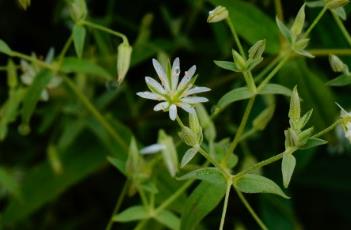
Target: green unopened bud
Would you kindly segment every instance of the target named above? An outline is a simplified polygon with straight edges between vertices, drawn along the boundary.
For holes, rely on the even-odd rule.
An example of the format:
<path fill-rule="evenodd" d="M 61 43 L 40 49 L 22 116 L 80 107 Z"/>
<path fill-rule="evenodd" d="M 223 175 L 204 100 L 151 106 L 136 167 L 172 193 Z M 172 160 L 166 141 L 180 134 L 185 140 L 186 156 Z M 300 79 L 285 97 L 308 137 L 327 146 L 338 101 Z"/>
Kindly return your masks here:
<path fill-rule="evenodd" d="M 209 10 L 209 14 L 207 20 L 208 23 L 215 23 L 223 20 L 227 18 L 229 14 L 226 8 L 222 6 L 217 6 L 216 8 L 210 11 Z"/>
<path fill-rule="evenodd" d="M 285 137 L 285 148 L 291 147 L 295 147 L 298 146 L 299 141 L 299 137 L 295 130 L 294 130 L 290 128 L 289 129 L 284 131 Z"/>
<path fill-rule="evenodd" d="M 179 134 L 180 138 L 188 145 L 193 147 L 194 146 L 198 144 L 198 141 L 196 133 L 191 129 L 187 127 L 183 127 L 181 131 Z"/>
<path fill-rule="evenodd" d="M 262 58 L 262 55 L 265 50 L 266 45 L 266 41 L 264 40 L 259 40 L 250 48 L 248 52 L 249 54 L 249 59 L 257 60 Z"/>
<path fill-rule="evenodd" d="M 329 9 L 334 9 L 345 6 L 346 5 L 349 3 L 349 0 L 327 0 L 326 7 Z"/>
<path fill-rule="evenodd" d="M 301 34 L 304 26 L 305 20 L 305 3 L 300 9 L 291 28 L 291 33 L 295 38 Z"/>
<path fill-rule="evenodd" d="M 196 107 L 197 114 L 201 125 L 204 129 L 204 134 L 207 140 L 212 141 L 214 141 L 216 137 L 216 129 L 210 117 L 206 111 L 206 110 L 202 104 L 197 104 Z"/>
<path fill-rule="evenodd" d="M 71 0 L 70 8 L 70 12 L 72 19 L 76 22 L 78 22 L 85 19 L 87 17 L 87 13 L 88 13 L 86 4 L 85 0 Z"/>
<path fill-rule="evenodd" d="M 331 55 L 329 56 L 329 60 L 332 70 L 335 72 L 344 72 L 347 68 L 347 67 L 340 58 L 335 55 Z"/>
<path fill-rule="evenodd" d="M 189 113 L 189 125 L 191 130 L 197 135 L 198 143 L 201 143 L 202 141 L 202 128 L 198 119 L 196 111 L 195 113 Z"/>
<path fill-rule="evenodd" d="M 233 49 L 232 52 L 233 57 L 234 61 L 234 63 L 236 67 L 239 71 L 246 71 L 247 65 L 246 61 L 238 52 Z"/>
<path fill-rule="evenodd" d="M 120 84 L 122 83 L 127 73 L 130 66 L 131 56 L 132 52 L 132 48 L 127 41 L 123 41 L 118 47 L 117 64 L 118 82 Z"/>
<path fill-rule="evenodd" d="M 288 115 L 291 120 L 293 123 L 293 124 L 297 122 L 300 118 L 301 111 L 300 104 L 300 100 L 299 95 L 297 89 L 297 87 L 295 86 L 292 93 L 290 103 L 289 113 Z"/>

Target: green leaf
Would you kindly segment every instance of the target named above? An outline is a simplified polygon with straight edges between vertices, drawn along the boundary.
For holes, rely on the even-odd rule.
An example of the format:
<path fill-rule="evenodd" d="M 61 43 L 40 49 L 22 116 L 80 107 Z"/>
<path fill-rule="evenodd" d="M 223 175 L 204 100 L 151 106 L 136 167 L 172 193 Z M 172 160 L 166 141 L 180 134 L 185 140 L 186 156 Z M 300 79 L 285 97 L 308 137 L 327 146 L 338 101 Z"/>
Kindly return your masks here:
<path fill-rule="evenodd" d="M 171 176 L 175 176 L 177 171 L 178 171 L 178 158 L 176 149 L 172 137 L 167 135 L 163 130 L 160 130 L 158 140 L 159 143 L 164 145 L 165 147 L 162 151 L 162 155 L 167 168 Z"/>
<path fill-rule="evenodd" d="M 125 168 L 126 162 L 125 162 L 120 159 L 111 157 L 107 157 L 107 160 L 122 173 L 125 175 L 126 175 L 126 171 Z"/>
<path fill-rule="evenodd" d="M 10 56 L 12 55 L 12 50 L 10 48 L 4 41 L 0 39 L 0 53 L 2 53 L 6 54 Z"/>
<path fill-rule="evenodd" d="M 202 219 L 208 214 L 217 206 L 224 196 L 226 191 L 226 184 L 214 184 L 206 182 L 201 182 L 191 194 L 185 202 L 184 207 L 181 218 L 181 223 L 180 230 L 186 230 L 193 229 L 198 226 Z"/>
<path fill-rule="evenodd" d="M 181 163 L 181 167 L 183 167 L 191 161 L 195 156 L 198 151 L 198 149 L 196 148 L 191 148 L 187 150 L 182 158 Z"/>
<path fill-rule="evenodd" d="M 254 174 L 246 174 L 235 180 L 234 179 L 234 184 L 237 189 L 242 192 L 247 193 L 270 193 L 278 195 L 284 198 L 288 199 L 289 197 L 284 194 L 284 193 L 277 184 L 273 181 L 263 176 L 258 175 Z"/>
<path fill-rule="evenodd" d="M 93 76 L 100 77 L 106 80 L 110 80 L 114 78 L 112 76 L 110 73 L 100 66 L 96 64 L 86 60 L 73 57 L 65 57 L 63 63 L 62 68 L 61 70 L 65 73 L 79 73 L 86 74 L 90 76 Z"/>
<path fill-rule="evenodd" d="M 113 217 L 113 221 L 120 222 L 129 222 L 138 220 L 145 219 L 149 217 L 149 214 L 146 208 L 142 206 L 134 206 L 130 207 L 118 214 L 117 214 Z"/>
<path fill-rule="evenodd" d="M 0 187 L 3 188 L 16 198 L 20 198 L 20 188 L 19 184 L 13 176 L 6 170 L 4 168 L 0 167 Z"/>
<path fill-rule="evenodd" d="M 41 70 L 35 77 L 32 83 L 28 89 L 24 98 L 23 101 L 22 116 L 22 120 L 24 124 L 29 124 L 30 119 L 41 96 L 42 92 L 46 87 L 49 83 L 52 78 L 52 72 L 51 72 L 47 70 Z"/>
<path fill-rule="evenodd" d="M 236 72 L 238 71 L 234 64 L 234 62 L 224 61 L 219 61 L 215 60 L 214 63 L 219 67 L 223 69 L 231 71 Z"/>
<path fill-rule="evenodd" d="M 239 87 L 241 88 L 234 89 L 230 91 L 220 98 L 219 102 L 217 104 L 215 113 L 216 113 L 221 110 L 222 110 L 230 104 L 235 102 L 238 101 L 248 99 L 253 96 L 253 95 L 247 87 Z"/>
<path fill-rule="evenodd" d="M 216 6 L 221 5 L 226 7 L 229 12 L 230 19 L 234 25 L 239 35 L 251 44 L 253 44 L 259 40 L 266 39 L 267 45 L 266 51 L 270 53 L 277 53 L 279 50 L 279 35 L 278 30 L 273 20 L 256 6 L 250 2 L 239 0 L 234 1 L 230 0 L 210 0 L 210 2 Z"/>
<path fill-rule="evenodd" d="M 292 93 L 292 91 L 288 88 L 284 86 L 283 85 L 270 83 L 271 84 L 268 84 L 259 91 L 259 94 L 264 95 L 275 94 L 282 95 L 290 97 Z"/>
<path fill-rule="evenodd" d="M 295 157 L 291 154 L 284 154 L 283 156 L 281 168 L 282 172 L 283 180 L 284 187 L 287 188 L 289 184 L 295 168 L 296 162 L 296 161 Z"/>
<path fill-rule="evenodd" d="M 175 214 L 170 211 L 167 210 L 163 210 L 157 214 L 154 218 L 155 219 L 162 224 L 166 226 L 170 229 L 175 230 L 179 230 L 180 226 L 180 220 Z"/>
<path fill-rule="evenodd" d="M 85 40 L 86 34 L 86 30 L 83 26 L 75 24 L 73 28 L 73 38 L 75 50 L 78 57 L 81 58 L 82 56 L 83 51 L 84 47 Z"/>
<path fill-rule="evenodd" d="M 328 143 L 328 141 L 318 138 L 314 137 L 310 137 L 307 141 L 306 144 L 305 144 L 299 149 L 308 149 L 313 148 L 318 146 L 323 145 Z"/>
<path fill-rule="evenodd" d="M 188 180 L 197 179 L 202 180 L 208 182 L 212 184 L 225 184 L 225 179 L 221 171 L 218 169 L 214 167 L 209 167 L 205 168 L 201 168 L 190 172 L 176 179 L 181 180 Z"/>
<path fill-rule="evenodd" d="M 343 86 L 350 85 L 351 83 L 351 77 L 350 75 L 346 75 L 345 74 L 341 75 L 334 79 L 327 82 L 326 84 L 330 86 Z"/>
<path fill-rule="evenodd" d="M 276 18 L 276 23 L 278 27 L 281 34 L 282 34 L 290 43 L 292 39 L 291 36 L 292 36 L 290 31 L 281 20 L 277 17 Z"/>

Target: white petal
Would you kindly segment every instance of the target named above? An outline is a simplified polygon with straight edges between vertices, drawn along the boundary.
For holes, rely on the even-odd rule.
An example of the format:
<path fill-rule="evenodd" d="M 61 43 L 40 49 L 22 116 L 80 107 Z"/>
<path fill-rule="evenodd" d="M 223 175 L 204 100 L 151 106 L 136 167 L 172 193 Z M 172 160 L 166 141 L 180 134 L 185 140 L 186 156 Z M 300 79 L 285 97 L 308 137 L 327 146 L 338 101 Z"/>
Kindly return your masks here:
<path fill-rule="evenodd" d="M 184 110 L 189 113 L 195 113 L 195 109 L 190 105 L 186 103 L 179 103 L 178 106 Z"/>
<path fill-rule="evenodd" d="M 45 88 L 41 93 L 40 99 L 43 101 L 48 101 L 49 99 L 49 94 L 47 90 Z"/>
<path fill-rule="evenodd" d="M 186 71 L 184 76 L 178 86 L 177 90 L 180 90 L 184 88 L 189 82 L 192 78 L 196 70 L 196 66 L 195 65 L 193 66 L 187 71 Z"/>
<path fill-rule="evenodd" d="M 148 146 L 143 148 L 143 149 L 140 150 L 140 154 L 151 154 L 156 153 L 166 148 L 165 147 L 165 146 L 161 144 L 155 144 Z"/>
<path fill-rule="evenodd" d="M 169 104 L 168 102 L 163 102 L 159 103 L 155 106 L 154 106 L 153 110 L 155 111 L 166 110 L 168 108 Z"/>
<path fill-rule="evenodd" d="M 165 72 L 163 68 L 159 62 L 156 59 L 152 59 L 153 64 L 154 68 L 157 73 L 157 74 L 166 90 L 169 90 L 169 84 L 166 73 Z"/>
<path fill-rule="evenodd" d="M 194 104 L 199 103 L 208 102 L 208 99 L 204 97 L 184 97 L 186 98 L 182 98 L 181 101 L 185 103 Z"/>
<path fill-rule="evenodd" d="M 137 95 L 143 98 L 153 100 L 161 100 L 163 99 L 160 95 L 147 91 L 143 92 L 138 92 Z"/>
<path fill-rule="evenodd" d="M 177 109 L 176 105 L 172 104 L 169 109 L 169 116 L 172 121 L 174 121 L 176 119 L 177 115 Z"/>
<path fill-rule="evenodd" d="M 165 94 L 166 93 L 164 89 L 157 81 L 150 77 L 145 77 L 145 81 L 149 88 L 151 88 L 155 90 L 159 93 L 161 94 Z"/>
<path fill-rule="evenodd" d="M 211 90 L 210 88 L 206 87 L 198 87 L 196 86 L 194 87 L 189 90 L 185 92 L 185 96 L 186 96 L 199 93 L 207 92 Z"/>
<path fill-rule="evenodd" d="M 173 61 L 172 68 L 172 88 L 174 91 L 177 87 L 179 79 L 180 71 L 180 62 L 178 57 Z"/>

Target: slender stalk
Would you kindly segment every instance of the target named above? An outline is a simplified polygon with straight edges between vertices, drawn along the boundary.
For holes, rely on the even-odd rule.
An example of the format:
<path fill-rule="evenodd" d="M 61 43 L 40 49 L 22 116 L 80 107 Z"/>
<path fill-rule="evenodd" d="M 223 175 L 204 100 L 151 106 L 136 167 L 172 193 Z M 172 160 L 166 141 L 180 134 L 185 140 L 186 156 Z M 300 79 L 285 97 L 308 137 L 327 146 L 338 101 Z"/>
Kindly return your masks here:
<path fill-rule="evenodd" d="M 343 119 L 339 119 L 325 129 L 321 131 L 314 135 L 312 136 L 314 137 L 318 137 L 322 136 L 327 133 L 331 131 L 338 125 L 343 122 Z"/>
<path fill-rule="evenodd" d="M 246 56 L 243 48 L 237 33 L 235 28 L 229 16 L 226 20 L 227 23 L 231 31 L 234 38 L 236 44 L 238 48 L 241 55 L 245 58 L 246 58 Z"/>
<path fill-rule="evenodd" d="M 138 191 L 141 199 L 144 206 L 144 207 L 148 207 L 146 208 L 150 209 L 149 203 L 145 194 L 142 188 L 138 188 Z"/>
<path fill-rule="evenodd" d="M 184 123 L 182 122 L 178 115 L 177 114 L 176 120 L 181 128 L 185 127 Z"/>
<path fill-rule="evenodd" d="M 226 195 L 225 196 L 223 208 L 220 224 L 219 230 L 223 230 L 224 228 L 225 219 L 228 205 L 229 197 L 232 184 L 231 180 L 230 182 L 229 180 L 227 183 Z"/>
<path fill-rule="evenodd" d="M 344 37 L 347 41 L 350 46 L 351 46 L 351 37 L 348 31 L 345 27 L 343 23 L 339 17 L 337 16 L 335 12 L 331 11 L 332 14 L 334 19 L 342 33 Z"/>
<path fill-rule="evenodd" d="M 257 88 L 257 91 L 263 90 L 261 89 L 264 88 L 276 74 L 284 65 L 288 60 L 290 55 L 291 54 L 287 54 L 285 57 L 280 60 L 279 64 L 275 66 L 275 67 L 270 73 L 260 84 Z"/>
<path fill-rule="evenodd" d="M 114 215 L 118 212 L 121 206 L 127 192 L 128 191 L 129 183 L 130 182 L 126 181 L 118 198 L 115 206 L 109 221 L 105 229 L 108 230 L 110 230 L 112 228 L 113 224 L 113 219 Z"/>
<path fill-rule="evenodd" d="M 222 171 L 222 173 L 226 175 L 228 177 L 230 177 L 231 176 L 229 172 L 227 172 L 227 171 L 223 166 L 219 164 L 213 159 L 212 158 L 202 147 L 199 150 L 199 152 L 202 156 L 206 158 L 206 160 L 210 162 L 212 164 L 218 169 Z"/>
<path fill-rule="evenodd" d="M 282 57 L 283 56 L 279 55 L 277 56 L 258 74 L 255 78 L 255 82 L 257 82 L 261 81 L 263 77 L 267 75 L 274 67 L 279 61 Z"/>
<path fill-rule="evenodd" d="M 55 69 L 52 65 L 38 59 L 34 57 L 26 55 L 16 51 L 12 51 L 11 54 L 11 56 L 17 57 L 22 59 L 25 60 L 36 63 L 38 65 L 42 67 L 44 67 L 51 70 L 55 70 Z"/>
<path fill-rule="evenodd" d="M 250 92 L 255 93 L 256 93 L 256 87 L 255 82 L 252 75 L 251 71 L 247 71 L 243 72 L 244 77 L 247 85 L 250 91 Z"/>
<path fill-rule="evenodd" d="M 347 56 L 351 55 L 351 49 L 311 49 L 306 51 L 310 52 L 312 55 L 317 56 L 330 56 L 328 55 L 332 54 L 340 56 Z"/>
<path fill-rule="evenodd" d="M 319 13 L 312 23 L 308 28 L 304 34 L 304 37 L 308 37 L 310 33 L 320 20 L 323 16 L 326 13 L 327 9 L 325 6 Z"/>
<path fill-rule="evenodd" d="M 195 181 L 191 180 L 185 183 L 171 196 L 160 205 L 159 206 L 155 211 L 156 214 L 160 212 L 166 208 L 171 204 L 182 194 L 190 187 L 190 185 Z"/>
<path fill-rule="evenodd" d="M 238 129 L 233 140 L 230 145 L 223 159 L 225 162 L 231 154 L 233 153 L 236 147 L 239 142 L 240 138 L 244 131 L 247 122 L 255 101 L 255 97 L 251 97 L 253 98 L 250 98 L 245 110 L 244 114 L 241 121 Z M 224 163 L 223 161 L 222 163 Z"/>
<path fill-rule="evenodd" d="M 282 5 L 281 0 L 274 0 L 275 10 L 277 16 L 282 22 L 284 18 L 284 17 Z"/>
<path fill-rule="evenodd" d="M 73 37 L 72 34 L 71 34 L 64 45 L 64 46 L 61 51 L 59 57 L 59 67 L 61 67 L 65 56 L 69 48 L 73 41 Z"/>
<path fill-rule="evenodd" d="M 234 185 L 233 184 L 234 189 L 236 192 L 239 198 L 250 213 L 259 226 L 264 230 L 268 230 L 268 229 L 261 219 L 258 216 L 246 199 L 243 194 L 234 187 Z"/>
<path fill-rule="evenodd" d="M 279 160 L 282 159 L 283 155 L 285 154 L 289 154 L 294 152 L 298 149 L 295 147 L 293 148 L 287 148 L 285 151 L 274 156 L 259 162 L 254 165 L 243 170 L 235 175 L 234 176 L 235 178 L 240 177 L 254 170 L 255 170 L 259 169 L 263 167 Z"/>
<path fill-rule="evenodd" d="M 86 20 L 82 21 L 82 25 L 83 24 L 87 26 L 104 32 L 109 33 L 113 35 L 123 39 L 124 42 L 128 42 L 128 41 L 127 37 L 123 34 L 121 33 L 108 28 L 97 24 L 89 21 L 84 21 Z"/>
<path fill-rule="evenodd" d="M 125 151 L 128 151 L 128 146 L 124 141 L 123 139 L 116 131 L 108 122 L 106 119 L 96 108 L 72 81 L 68 77 L 64 76 L 63 78 L 69 88 L 73 91 L 84 106 L 96 119 L 107 131 L 113 138 L 114 140 L 122 146 Z"/>
<path fill-rule="evenodd" d="M 135 230 L 139 230 L 143 229 L 146 224 L 148 221 L 148 219 L 143 219 L 145 220 L 140 221 L 134 229 Z"/>

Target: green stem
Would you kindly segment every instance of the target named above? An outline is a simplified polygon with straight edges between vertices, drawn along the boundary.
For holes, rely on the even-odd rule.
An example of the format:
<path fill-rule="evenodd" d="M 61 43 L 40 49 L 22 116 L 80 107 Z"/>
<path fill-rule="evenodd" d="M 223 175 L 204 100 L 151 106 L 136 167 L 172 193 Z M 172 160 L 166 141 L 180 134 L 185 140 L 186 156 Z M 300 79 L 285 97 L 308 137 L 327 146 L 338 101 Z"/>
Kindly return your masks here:
<path fill-rule="evenodd" d="M 38 65 L 42 67 L 44 67 L 51 70 L 55 70 L 55 69 L 52 65 L 38 59 L 34 57 L 26 55 L 16 51 L 12 51 L 11 54 L 11 56 L 17 57 L 21 59 L 36 63 Z"/>
<path fill-rule="evenodd" d="M 139 230 L 143 229 L 146 224 L 148 221 L 148 219 L 143 219 L 145 220 L 140 221 L 134 229 L 135 230 Z"/>
<path fill-rule="evenodd" d="M 138 187 L 138 191 L 144 207 L 148 208 L 149 210 L 150 208 L 149 203 L 145 194 L 142 188 Z"/>
<path fill-rule="evenodd" d="M 243 48 L 237 33 L 235 28 L 229 16 L 226 20 L 227 23 L 231 31 L 234 38 L 236 44 L 242 57 L 244 57 L 246 60 L 246 56 Z"/>
<path fill-rule="evenodd" d="M 229 172 L 227 172 L 227 170 L 221 165 L 214 160 L 202 147 L 200 147 L 199 152 L 204 158 L 212 164 L 218 169 L 222 171 L 222 172 L 225 176 L 229 177 L 231 176 Z"/>
<path fill-rule="evenodd" d="M 181 120 L 177 114 L 176 120 L 181 128 L 184 128 L 185 126 L 183 122 Z"/>
<path fill-rule="evenodd" d="M 223 230 L 224 228 L 225 219 L 228 205 L 229 197 L 232 184 L 231 180 L 230 182 L 229 180 L 227 183 L 226 195 L 225 196 L 223 208 L 222 213 L 220 224 L 219 230 Z"/>
<path fill-rule="evenodd" d="M 257 82 L 261 81 L 263 77 L 267 75 L 279 61 L 282 58 L 281 55 L 279 55 L 277 56 L 258 74 L 255 78 L 255 82 Z"/>
<path fill-rule="evenodd" d="M 243 72 L 244 77 L 247 85 L 250 92 L 254 94 L 256 93 L 256 87 L 255 82 L 253 78 L 252 73 L 250 71 L 247 71 Z"/>
<path fill-rule="evenodd" d="M 330 56 L 328 55 L 332 54 L 340 56 L 347 56 L 351 55 L 351 49 L 309 49 L 311 50 L 306 50 L 310 53 L 315 56 Z"/>
<path fill-rule="evenodd" d="M 310 33 L 320 20 L 323 16 L 326 13 L 327 9 L 325 6 L 319 13 L 312 23 L 309 27 L 304 34 L 304 36 L 305 38 L 309 36 Z"/>
<path fill-rule="evenodd" d="M 264 88 L 276 74 L 284 65 L 288 60 L 290 55 L 291 54 L 287 54 L 285 57 L 280 60 L 279 64 L 275 66 L 275 67 L 270 73 L 260 84 L 257 89 L 258 92 Z"/>
<path fill-rule="evenodd" d="M 108 230 L 110 230 L 112 227 L 113 223 L 113 219 L 114 215 L 118 212 L 121 206 L 125 196 L 128 190 L 129 183 L 126 181 L 118 198 L 115 206 L 110 219 L 105 229 Z"/>
<path fill-rule="evenodd" d="M 283 155 L 285 154 L 289 154 L 294 152 L 298 149 L 294 147 L 290 148 L 288 148 L 283 152 L 276 155 L 265 160 L 259 162 L 254 165 L 243 170 L 235 175 L 233 176 L 236 178 L 240 177 L 252 171 L 259 169 L 263 167 L 279 160 L 282 159 Z"/>
<path fill-rule="evenodd" d="M 331 131 L 338 125 L 343 122 L 343 119 L 339 119 L 332 124 L 323 130 L 312 136 L 313 137 L 318 137 L 322 136 L 327 133 Z"/>
<path fill-rule="evenodd" d="M 96 108 L 72 81 L 68 77 L 64 76 L 63 78 L 66 83 L 71 90 L 75 93 L 78 98 L 85 107 L 96 119 L 107 131 L 113 138 L 116 142 L 120 144 L 127 153 L 128 150 L 128 146 L 124 141 L 122 137 L 118 134 L 114 128 L 110 125 L 106 119 Z"/>
<path fill-rule="evenodd" d="M 230 154 L 232 154 L 237 146 L 239 142 L 240 138 L 244 131 L 247 122 L 255 101 L 255 96 L 251 98 L 250 98 L 245 110 L 244 114 L 241 121 L 238 129 L 233 140 L 230 145 L 223 159 L 225 161 L 229 158 Z M 224 163 L 226 162 L 221 162 Z"/>
<path fill-rule="evenodd" d="M 337 16 L 335 12 L 331 11 L 332 14 L 334 19 L 342 33 L 344 37 L 347 41 L 350 46 L 351 46 L 351 37 L 349 33 L 345 27 L 343 23 L 339 17 Z"/>
<path fill-rule="evenodd" d="M 123 42 L 127 42 L 128 44 L 128 40 L 127 37 L 123 34 L 121 33 L 108 28 L 97 24 L 89 21 L 84 21 L 86 20 L 82 21 L 82 25 L 83 24 L 87 26 L 104 32 L 109 33 L 113 35 L 123 39 Z"/>
<path fill-rule="evenodd" d="M 72 34 L 71 34 L 64 45 L 64 47 L 63 47 L 59 56 L 59 62 L 58 60 L 59 66 L 60 67 L 61 67 L 63 63 L 64 58 L 69 48 L 73 41 L 73 37 Z"/>
<path fill-rule="evenodd" d="M 191 186 L 194 181 L 192 180 L 190 181 L 188 181 L 185 183 L 171 196 L 160 205 L 159 206 L 156 210 L 155 208 L 155 214 L 159 213 L 160 212 L 166 208 L 171 204 L 182 194 Z"/>
<path fill-rule="evenodd" d="M 251 206 L 246 199 L 243 194 L 234 187 L 234 185 L 233 184 L 234 189 L 236 192 L 239 198 L 250 213 L 259 226 L 264 230 L 268 230 L 268 229 L 261 219 L 260 219 Z"/>

